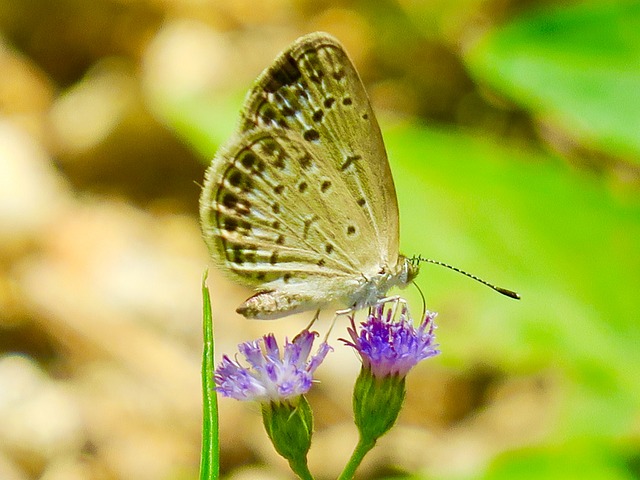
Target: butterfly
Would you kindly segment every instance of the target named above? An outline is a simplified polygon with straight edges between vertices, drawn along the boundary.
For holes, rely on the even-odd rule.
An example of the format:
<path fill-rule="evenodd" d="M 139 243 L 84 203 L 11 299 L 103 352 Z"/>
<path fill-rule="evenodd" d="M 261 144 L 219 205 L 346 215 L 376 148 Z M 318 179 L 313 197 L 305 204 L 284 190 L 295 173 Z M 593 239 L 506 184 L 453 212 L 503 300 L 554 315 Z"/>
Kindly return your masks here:
<path fill-rule="evenodd" d="M 203 234 L 215 264 L 242 284 L 253 287 L 258 291 L 238 307 L 237 312 L 248 318 L 273 319 L 302 311 L 317 310 L 333 305 L 355 310 L 376 304 L 394 287 L 405 287 L 418 275 L 420 257 L 409 259 L 399 253 L 399 214 L 395 188 L 380 129 L 363 84 L 351 60 L 338 40 L 326 33 L 316 32 L 301 37 L 283 51 L 257 79 L 246 97 L 237 131 L 217 153 L 207 171 L 200 201 L 200 215 Z"/>
<path fill-rule="evenodd" d="M 418 273 L 418 266 L 399 253 L 399 215 L 395 188 L 380 130 L 363 84 L 351 60 L 338 40 L 326 33 L 316 32 L 301 37 L 282 52 L 258 78 L 246 98 L 237 132 L 217 153 L 206 173 L 200 204 L 200 214 L 203 234 L 215 264 L 239 282 L 257 289 L 257 293 L 244 302 L 236 311 L 249 318 L 274 319 L 294 313 L 335 305 L 356 309 L 376 304 L 392 287 L 408 285 Z"/>

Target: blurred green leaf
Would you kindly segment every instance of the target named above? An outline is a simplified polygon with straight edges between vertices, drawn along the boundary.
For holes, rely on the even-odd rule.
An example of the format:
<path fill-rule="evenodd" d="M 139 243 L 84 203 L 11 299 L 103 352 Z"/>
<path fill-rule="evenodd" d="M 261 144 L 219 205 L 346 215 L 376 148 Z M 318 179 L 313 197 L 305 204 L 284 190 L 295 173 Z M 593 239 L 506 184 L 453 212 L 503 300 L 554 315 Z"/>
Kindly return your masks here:
<path fill-rule="evenodd" d="M 523 480 L 535 479 L 556 480 L 576 479 L 587 480 L 632 480 L 636 477 L 627 470 L 624 459 L 607 448 L 582 448 L 571 445 L 542 449 L 532 449 L 512 452 L 497 459 L 482 478 L 486 480 L 504 480 L 516 478 Z"/>
<path fill-rule="evenodd" d="M 560 128 L 587 147 L 592 147 L 625 157 L 635 162 L 640 160 L 640 2 L 635 1 L 581 2 L 573 6 L 516 20 L 491 32 L 466 53 L 466 60 L 473 73 L 480 82 L 491 86 L 538 116 Z"/>
<path fill-rule="evenodd" d="M 148 98 L 151 108 L 160 119 L 180 136 L 195 151 L 201 156 L 204 162 L 210 162 L 217 149 L 234 131 L 239 121 L 239 110 L 242 103 L 243 93 L 237 92 L 227 94 L 211 92 L 211 95 L 200 95 L 180 96 L 177 92 L 175 98 L 167 94 L 162 96 L 149 94 Z"/>
<path fill-rule="evenodd" d="M 640 277 L 640 197 L 612 191 L 600 178 L 577 174 L 552 158 L 510 149 L 488 141 L 452 132 L 440 132 L 418 126 L 396 128 L 385 133 L 400 202 L 402 250 L 407 254 L 419 253 L 453 264 L 522 293 L 520 302 L 496 296 L 483 287 L 468 284 L 468 280 L 426 265 L 417 280 L 440 315 L 439 339 L 448 357 L 461 357 L 467 362 L 496 364 L 507 371 L 559 370 L 567 382 L 567 402 L 557 429 L 559 435 L 623 435 L 640 406 L 640 377 L 635 372 L 640 362 L 640 323 L 635 304 Z M 449 317 L 457 318 L 453 325 L 446 324 Z"/>
<path fill-rule="evenodd" d="M 417 474 L 408 478 L 412 480 L 494 480 L 571 480 L 575 479 L 586 480 L 632 480 L 638 478 L 634 474 L 634 464 L 637 460 L 632 448 L 621 447 L 617 445 L 585 444 L 578 442 L 571 442 L 564 444 L 555 444 L 547 446 L 526 448 L 506 452 L 496 457 L 486 469 L 469 475 L 422 476 Z"/>

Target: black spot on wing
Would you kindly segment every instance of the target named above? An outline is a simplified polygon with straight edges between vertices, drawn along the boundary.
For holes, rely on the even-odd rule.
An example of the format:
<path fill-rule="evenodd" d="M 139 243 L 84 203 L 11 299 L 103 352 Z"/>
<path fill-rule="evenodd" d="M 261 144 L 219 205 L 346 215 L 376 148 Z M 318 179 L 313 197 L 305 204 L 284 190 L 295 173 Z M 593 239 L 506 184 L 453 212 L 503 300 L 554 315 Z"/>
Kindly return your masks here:
<path fill-rule="evenodd" d="M 310 155 L 307 154 L 300 158 L 300 166 L 304 169 L 306 170 L 310 168 L 312 164 L 312 159 Z"/>
<path fill-rule="evenodd" d="M 234 209 L 238 203 L 239 199 L 238 198 L 235 194 L 231 193 L 226 193 L 223 197 L 222 203 L 225 207 L 230 209 Z"/>
<path fill-rule="evenodd" d="M 275 92 L 284 86 L 292 85 L 300 79 L 301 73 L 297 65 L 297 62 L 292 58 L 290 54 L 288 54 L 281 58 L 281 61 L 271 69 L 268 81 L 265 83 L 264 88 L 266 92 L 271 93 Z"/>
<path fill-rule="evenodd" d="M 312 116 L 313 121 L 317 123 L 322 121 L 324 114 L 323 110 L 319 109 L 315 111 Z"/>
<path fill-rule="evenodd" d="M 317 130 L 313 129 L 307 129 L 303 134 L 303 138 L 308 141 L 314 141 L 319 140 L 320 136 Z"/>
<path fill-rule="evenodd" d="M 320 191 L 323 193 L 326 193 L 329 188 L 330 188 L 332 184 L 330 180 L 325 180 L 321 183 L 320 187 Z"/>
<path fill-rule="evenodd" d="M 226 217 L 228 218 L 225 218 L 223 227 L 225 231 L 231 232 L 235 231 L 238 227 L 238 223 L 236 219 L 230 217 Z"/>
<path fill-rule="evenodd" d="M 359 155 L 350 155 L 352 156 L 348 156 L 344 162 L 340 167 L 342 171 L 344 171 L 350 167 L 354 162 L 363 158 Z"/>

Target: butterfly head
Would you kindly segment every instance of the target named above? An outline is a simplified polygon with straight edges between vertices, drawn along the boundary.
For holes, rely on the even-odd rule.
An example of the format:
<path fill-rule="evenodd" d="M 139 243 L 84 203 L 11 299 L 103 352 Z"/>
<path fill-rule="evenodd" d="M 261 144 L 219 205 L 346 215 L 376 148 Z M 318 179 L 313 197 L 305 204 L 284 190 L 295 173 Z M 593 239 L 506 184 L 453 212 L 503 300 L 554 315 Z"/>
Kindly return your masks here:
<path fill-rule="evenodd" d="M 419 261 L 416 261 L 415 257 L 409 258 L 400 255 L 399 262 L 401 266 L 401 271 L 399 276 L 401 283 L 406 285 L 410 283 L 416 278 L 419 273 Z"/>

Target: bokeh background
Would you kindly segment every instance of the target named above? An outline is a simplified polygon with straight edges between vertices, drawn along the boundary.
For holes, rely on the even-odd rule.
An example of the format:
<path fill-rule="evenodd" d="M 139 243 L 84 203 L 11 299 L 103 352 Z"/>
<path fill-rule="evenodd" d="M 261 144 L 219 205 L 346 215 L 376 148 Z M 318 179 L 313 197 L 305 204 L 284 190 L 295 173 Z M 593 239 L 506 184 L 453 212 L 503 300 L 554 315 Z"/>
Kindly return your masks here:
<path fill-rule="evenodd" d="M 310 0 L 0 0 L 0 479 L 45 479 L 197 479 L 200 438 L 201 275 L 209 262 L 197 221 L 197 199 L 206 163 L 235 127 L 244 94 L 260 71 L 297 36 L 322 29 L 341 39 L 361 73 L 382 126 L 399 197 L 403 251 L 449 262 L 523 294 L 517 303 L 449 271 L 425 265 L 418 280 L 431 309 L 438 311 L 441 356 L 423 363 L 409 375 L 407 404 L 398 423 L 366 460 L 357 478 L 474 479 L 640 479 L 640 5 L 637 1 L 451 0 L 314 1 Z M 357 357 L 335 339 L 345 335 L 343 323 L 332 334 L 335 350 L 321 369 L 310 399 L 316 414 L 316 435 L 309 462 L 318 479 L 336 478 L 357 439 L 350 415 L 350 390 L 359 369 Z M 223 475 L 235 479 L 291 478 L 285 463 L 277 457 L 263 432 L 258 407 L 223 399 L 220 403 Z M 218 355 L 233 352 L 237 343 L 273 331 L 281 338 L 294 336 L 309 316 L 273 322 L 247 321 L 233 311 L 250 292 L 210 271 Z M 404 291 L 417 314 L 422 303 L 414 287 Z M 330 315 L 326 313 L 317 327 L 325 332 Z"/>

